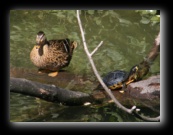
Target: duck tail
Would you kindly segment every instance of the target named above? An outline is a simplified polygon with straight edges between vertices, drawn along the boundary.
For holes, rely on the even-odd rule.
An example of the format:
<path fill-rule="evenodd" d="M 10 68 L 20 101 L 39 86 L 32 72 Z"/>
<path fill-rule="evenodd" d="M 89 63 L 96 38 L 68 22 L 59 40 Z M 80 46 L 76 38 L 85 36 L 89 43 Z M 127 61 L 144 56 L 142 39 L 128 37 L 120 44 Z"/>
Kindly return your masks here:
<path fill-rule="evenodd" d="M 75 49 L 77 48 L 77 42 L 76 41 L 72 41 L 71 45 L 72 43 L 72 48 Z"/>

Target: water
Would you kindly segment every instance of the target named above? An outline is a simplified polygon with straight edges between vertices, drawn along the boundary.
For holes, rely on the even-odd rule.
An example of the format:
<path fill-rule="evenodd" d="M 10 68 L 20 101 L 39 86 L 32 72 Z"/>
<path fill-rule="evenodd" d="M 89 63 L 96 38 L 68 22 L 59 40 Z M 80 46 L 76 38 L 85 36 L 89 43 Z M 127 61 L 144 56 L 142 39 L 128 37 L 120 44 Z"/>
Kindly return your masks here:
<path fill-rule="evenodd" d="M 81 17 L 82 23 L 85 33 L 87 44 L 90 52 L 103 40 L 103 44 L 93 56 L 94 61 L 101 76 L 109 72 L 117 69 L 126 70 L 128 71 L 132 66 L 142 61 L 145 56 L 147 55 L 153 44 L 155 37 L 160 29 L 159 24 L 147 23 L 147 19 L 145 20 L 139 13 L 134 10 L 91 10 L 87 11 L 81 11 Z M 94 76 L 86 55 L 84 51 L 79 28 L 76 16 L 76 11 L 70 10 L 12 10 L 10 13 L 10 67 L 13 68 L 36 69 L 36 68 L 30 61 L 29 54 L 32 48 L 35 44 L 36 33 L 41 30 L 45 32 L 47 39 L 67 38 L 77 41 L 78 46 L 74 53 L 73 57 L 70 64 L 66 69 L 69 72 L 80 75 L 86 74 L 85 75 L 95 78 Z M 111 106 L 98 107 L 73 107 L 73 112 L 68 112 L 72 108 L 40 100 L 33 97 L 23 95 L 14 93 L 10 93 L 10 120 L 13 121 L 99 121 L 142 121 L 124 113 L 116 108 Z M 160 73 L 160 58 L 158 57 L 152 65 L 149 75 Z M 127 117 L 123 117 L 122 113 Z M 71 118 L 68 118 L 70 114 Z M 87 89 L 89 89 L 88 85 Z"/>

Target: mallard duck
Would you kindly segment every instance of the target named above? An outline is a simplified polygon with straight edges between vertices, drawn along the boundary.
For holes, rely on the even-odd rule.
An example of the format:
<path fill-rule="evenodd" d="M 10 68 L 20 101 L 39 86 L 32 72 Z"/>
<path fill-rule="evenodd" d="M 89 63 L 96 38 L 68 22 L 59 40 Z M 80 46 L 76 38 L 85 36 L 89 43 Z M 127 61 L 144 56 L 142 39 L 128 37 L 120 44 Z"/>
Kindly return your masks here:
<path fill-rule="evenodd" d="M 32 62 L 35 66 L 39 68 L 39 71 L 47 71 L 50 73 L 47 75 L 54 77 L 57 75 L 59 70 L 63 68 L 68 66 L 72 58 L 73 52 L 76 47 L 77 47 L 77 43 L 74 41 L 70 42 L 70 41 L 68 38 L 64 39 L 54 40 L 50 40 L 48 41 L 44 32 L 43 31 L 39 31 L 37 34 L 36 39 L 36 44 L 33 48 L 30 53 L 30 58 Z"/>

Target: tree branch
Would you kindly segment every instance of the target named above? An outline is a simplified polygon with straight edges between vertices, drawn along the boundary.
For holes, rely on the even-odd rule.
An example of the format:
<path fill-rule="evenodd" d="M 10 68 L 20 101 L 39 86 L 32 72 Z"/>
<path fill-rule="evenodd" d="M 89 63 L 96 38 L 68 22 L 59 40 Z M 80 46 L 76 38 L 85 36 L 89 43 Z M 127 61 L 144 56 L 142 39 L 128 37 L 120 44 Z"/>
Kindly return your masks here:
<path fill-rule="evenodd" d="M 57 102 L 61 103 L 65 105 L 85 105 L 83 104 L 87 102 L 91 102 L 93 101 L 92 97 L 88 94 L 80 92 L 74 91 L 69 90 L 54 86 L 54 85 L 43 84 L 41 83 L 35 82 L 22 78 L 16 78 L 10 77 L 10 92 L 13 92 L 25 94 L 36 97 L 38 97 L 45 100 L 53 102 Z"/>
<path fill-rule="evenodd" d="M 134 110 L 136 109 L 136 106 L 134 106 L 130 109 L 127 108 L 120 104 L 120 102 L 115 98 L 110 89 L 108 89 L 108 88 L 105 84 L 100 76 L 92 58 L 92 55 L 97 51 L 98 47 L 100 47 L 102 42 L 97 46 L 92 53 L 90 53 L 87 47 L 87 46 L 85 38 L 84 33 L 82 26 L 81 20 L 80 19 L 79 10 L 77 10 L 77 18 L 79 26 L 81 33 L 83 43 L 84 49 L 84 50 L 86 53 L 92 68 L 94 73 L 96 76 L 98 80 L 107 93 L 117 106 L 118 107 L 128 113 L 131 114 L 135 112 Z M 148 117 L 148 121 L 152 120 L 150 121 L 152 121 L 156 119 L 158 121 L 158 119 L 156 118 L 161 118 L 159 117 L 150 119 Z M 145 118 L 139 115 L 139 114 L 135 113 L 136 114 L 141 118 Z"/>
<path fill-rule="evenodd" d="M 91 54 L 88 49 L 87 46 L 85 38 L 84 33 L 82 26 L 82 25 L 79 14 L 79 10 L 77 10 L 77 18 L 79 26 L 81 33 L 83 43 L 85 52 L 86 52 L 88 58 L 94 72 L 94 73 L 99 81 L 100 83 L 108 94 L 118 107 L 125 111 L 129 113 L 133 113 L 131 112 L 135 109 L 129 109 L 120 104 L 116 98 L 115 98 L 110 89 L 108 89 L 108 88 L 103 81 L 98 72 L 91 56 Z"/>
<path fill-rule="evenodd" d="M 157 57 L 159 53 L 160 47 L 160 32 L 159 32 L 155 40 L 153 47 L 152 46 L 151 50 L 144 61 L 147 61 L 148 63 L 152 63 Z"/>
<path fill-rule="evenodd" d="M 103 43 L 103 41 L 101 41 L 99 45 L 92 51 L 90 55 L 92 56 L 98 49 Z"/>
<path fill-rule="evenodd" d="M 135 116 L 143 120 L 148 121 L 155 122 L 159 122 L 160 120 L 160 116 L 156 117 L 153 118 L 144 116 L 137 113 L 138 112 L 133 112 Z"/>

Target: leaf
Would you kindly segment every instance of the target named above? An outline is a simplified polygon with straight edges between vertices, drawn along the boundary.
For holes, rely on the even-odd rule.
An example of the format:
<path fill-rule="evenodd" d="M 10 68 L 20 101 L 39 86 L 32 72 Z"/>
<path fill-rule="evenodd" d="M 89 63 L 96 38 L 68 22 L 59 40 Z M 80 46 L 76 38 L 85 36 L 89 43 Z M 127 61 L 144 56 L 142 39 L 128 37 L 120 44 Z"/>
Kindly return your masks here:
<path fill-rule="evenodd" d="M 19 26 L 13 25 L 12 27 L 20 31 L 21 31 L 21 28 Z"/>
<path fill-rule="evenodd" d="M 122 23 L 129 25 L 132 24 L 130 21 L 125 19 L 119 18 L 119 22 Z"/>
<path fill-rule="evenodd" d="M 101 20 L 97 19 L 96 22 L 97 25 L 100 25 L 101 24 Z"/>
<path fill-rule="evenodd" d="M 94 10 L 88 10 L 88 12 L 91 16 L 92 15 L 94 14 Z"/>
<path fill-rule="evenodd" d="M 158 21 L 159 22 L 160 21 L 160 17 L 154 16 L 149 20 L 154 21 Z"/>
<path fill-rule="evenodd" d="M 155 10 L 149 10 L 150 14 L 155 15 L 157 11 Z"/>
<path fill-rule="evenodd" d="M 57 113 L 53 113 L 52 116 L 52 118 L 56 118 L 60 115 Z"/>
<path fill-rule="evenodd" d="M 140 22 L 143 24 L 147 24 L 151 21 L 150 20 L 144 17 L 142 17 L 142 20 Z"/>

